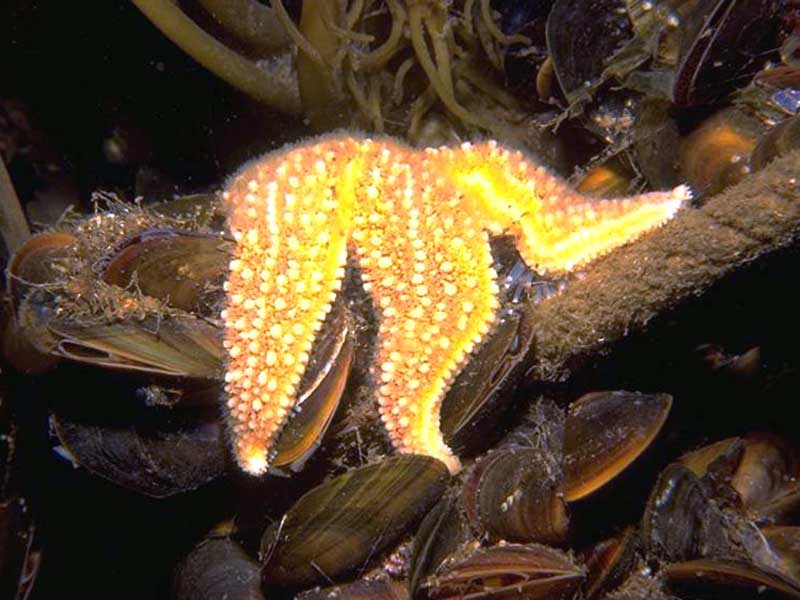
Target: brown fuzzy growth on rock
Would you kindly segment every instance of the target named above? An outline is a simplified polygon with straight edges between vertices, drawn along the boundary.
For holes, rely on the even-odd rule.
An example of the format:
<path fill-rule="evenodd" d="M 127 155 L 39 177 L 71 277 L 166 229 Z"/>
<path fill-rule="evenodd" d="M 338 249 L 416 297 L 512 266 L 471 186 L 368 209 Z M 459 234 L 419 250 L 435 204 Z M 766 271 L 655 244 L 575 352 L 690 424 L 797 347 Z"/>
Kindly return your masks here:
<path fill-rule="evenodd" d="M 541 303 L 535 310 L 536 363 L 528 373 L 531 380 L 554 383 L 566 380 L 577 366 L 599 355 L 606 354 L 628 334 L 643 331 L 653 318 L 706 291 L 724 277 L 767 255 L 796 244 L 800 235 L 800 151 L 795 151 L 776 160 L 766 168 L 737 185 L 713 197 L 700 209 L 682 211 L 670 222 L 661 228 L 594 263 L 581 278 L 570 283 L 564 292 Z"/>

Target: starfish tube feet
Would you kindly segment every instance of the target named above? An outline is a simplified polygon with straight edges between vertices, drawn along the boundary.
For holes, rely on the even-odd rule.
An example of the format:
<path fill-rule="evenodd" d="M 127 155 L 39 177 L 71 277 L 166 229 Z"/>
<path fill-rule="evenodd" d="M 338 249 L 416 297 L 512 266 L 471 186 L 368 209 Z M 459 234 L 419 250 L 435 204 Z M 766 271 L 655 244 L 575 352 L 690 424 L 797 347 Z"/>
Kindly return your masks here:
<path fill-rule="evenodd" d="M 648 193 L 624 198 L 602 199 L 584 196 L 576 192 L 544 168 L 533 163 L 519 151 L 508 150 L 491 141 L 475 145 L 467 143 L 457 149 L 447 151 L 450 156 L 445 167 L 467 200 L 475 205 L 475 209 L 483 214 L 492 233 L 510 232 L 515 238 L 521 255 L 529 267 L 540 273 L 563 274 L 582 266 L 666 222 L 692 198 L 688 186 L 679 186 L 670 191 Z"/>
<path fill-rule="evenodd" d="M 453 379 L 475 348 L 488 333 L 498 307 L 498 289 L 487 232 L 481 227 L 477 216 L 466 210 L 457 190 L 449 180 L 438 176 L 436 160 L 427 154 L 396 147 L 378 155 L 376 161 L 386 158 L 386 167 L 372 172 L 367 176 L 356 203 L 356 224 L 353 234 L 355 252 L 366 288 L 372 296 L 380 320 L 375 375 L 380 415 L 393 445 L 399 452 L 426 454 L 440 459 L 455 473 L 461 464 L 444 442 L 439 427 L 441 403 Z"/>
<path fill-rule="evenodd" d="M 687 188 L 603 201 L 581 196 L 522 155 L 491 142 L 417 151 L 392 141 L 333 136 L 272 154 L 252 163 L 232 179 L 223 197 L 229 210 L 229 225 L 237 243 L 226 286 L 227 306 L 222 315 L 225 325 L 224 344 L 228 358 L 225 386 L 227 420 L 236 459 L 245 471 L 259 475 L 269 467 L 273 445 L 297 400 L 298 385 L 321 326 L 341 286 L 348 254 L 355 260 L 379 321 L 373 372 L 379 415 L 393 446 L 400 452 L 433 455 L 455 472 L 461 464 L 443 440 L 439 422 L 441 403 L 455 377 L 490 332 L 499 308 L 499 293 L 488 236 L 511 234 L 524 261 L 539 272 L 566 273 L 668 221 L 691 196 Z"/>
<path fill-rule="evenodd" d="M 237 244 L 226 284 L 227 306 L 222 316 L 225 324 L 224 344 L 228 357 L 225 385 L 227 424 L 232 439 L 235 458 L 243 470 L 256 475 L 264 473 L 269 465 L 271 447 L 295 404 L 298 386 L 316 337 L 341 285 L 347 254 L 346 244 L 351 220 L 347 195 L 340 197 L 340 179 L 331 182 L 324 158 L 311 152 L 259 161 L 244 169 L 230 184 L 223 197 L 230 211 L 229 225 Z"/>

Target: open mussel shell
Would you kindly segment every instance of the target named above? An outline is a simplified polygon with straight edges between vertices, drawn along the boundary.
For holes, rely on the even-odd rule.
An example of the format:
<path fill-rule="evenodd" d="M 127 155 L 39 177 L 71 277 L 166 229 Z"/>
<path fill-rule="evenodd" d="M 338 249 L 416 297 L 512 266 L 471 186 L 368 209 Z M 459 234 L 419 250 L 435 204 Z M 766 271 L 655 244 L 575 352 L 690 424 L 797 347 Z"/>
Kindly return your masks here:
<path fill-rule="evenodd" d="M 584 571 L 565 554 L 547 546 L 506 544 L 467 552 L 467 556 L 462 558 L 454 557 L 441 566 L 439 570 L 422 585 L 422 596 L 429 600 L 486 599 L 512 598 L 529 600 L 542 599 L 567 599 L 573 597 L 584 577 Z"/>
<path fill-rule="evenodd" d="M 9 268 L 9 276 L 13 282 L 16 328 L 38 352 L 105 367 L 177 376 L 216 378 L 221 375 L 222 352 L 220 328 L 204 318 L 218 311 L 222 297 L 221 286 L 227 263 L 227 243 L 216 235 L 184 234 L 161 230 L 139 232 L 120 247 L 115 247 L 87 267 L 75 253 L 77 240 L 73 233 L 53 232 L 35 236 L 20 249 Z M 72 272 L 81 266 L 91 272 Z"/>
<path fill-rule="evenodd" d="M 138 493 L 157 498 L 165 497 L 194 489 L 211 481 L 223 473 L 226 465 L 226 453 L 221 425 L 214 420 L 200 418 L 191 411 L 183 412 L 170 410 L 168 414 L 152 410 L 140 418 L 121 419 L 117 425 L 107 423 L 97 424 L 72 418 L 72 415 L 57 415 L 53 420 L 58 438 L 74 461 L 96 475 Z"/>
<path fill-rule="evenodd" d="M 476 516 L 479 528 L 494 539 L 521 542 L 538 542 L 557 545 L 564 543 L 568 532 L 569 520 L 562 488 L 562 475 L 557 462 L 546 456 L 540 448 L 505 448 L 492 452 L 478 463 L 464 486 L 463 499 L 467 514 Z"/>
<path fill-rule="evenodd" d="M 175 376 L 216 379 L 221 376 L 223 354 L 220 329 L 206 321 L 189 316 L 172 316 L 162 319 L 151 317 L 98 324 L 95 320 L 83 321 L 78 318 L 59 320 L 47 319 L 49 331 L 56 341 L 50 353 L 64 358 L 101 367 Z"/>
<path fill-rule="evenodd" d="M 301 587 L 326 582 L 363 567 L 385 549 L 398 541 L 401 536 L 430 509 L 443 493 L 449 479 L 449 472 L 443 463 L 430 457 L 418 455 L 404 455 L 385 459 L 379 463 L 349 471 L 322 484 L 303 495 L 278 523 L 267 529 L 262 539 L 263 579 L 266 584 L 293 587 Z"/>
<path fill-rule="evenodd" d="M 165 229 L 143 231 L 116 250 L 104 262 L 102 277 L 106 283 L 123 288 L 134 286 L 144 295 L 166 301 L 171 306 L 202 316 L 209 316 L 218 313 L 222 295 L 222 284 L 227 272 L 232 250 L 232 243 L 217 235 L 180 232 Z"/>
<path fill-rule="evenodd" d="M 217 235 L 159 230 L 142 230 L 99 259 L 96 264 L 107 287 L 99 287 L 92 293 L 109 297 L 97 300 L 115 306 L 121 303 L 128 318 L 90 319 L 78 314 L 41 317 L 56 342 L 51 352 L 57 355 L 107 368 L 115 368 L 177 376 L 215 378 L 220 377 L 223 354 L 220 329 L 205 318 L 218 314 L 222 300 L 222 286 L 230 256 L 230 243 Z M 116 298 L 116 289 L 137 291 L 136 297 Z M 164 302 L 163 315 L 152 314 L 154 302 Z M 142 318 L 136 315 L 137 303 L 141 304 Z"/>
<path fill-rule="evenodd" d="M 287 466 L 292 472 L 301 470 L 307 460 L 320 445 L 340 403 L 350 372 L 354 355 L 353 330 L 354 324 L 351 314 L 343 302 L 336 302 L 312 353 L 303 378 L 300 383 L 298 399 L 292 414 L 275 444 L 275 455 L 272 466 L 279 469 Z"/>
<path fill-rule="evenodd" d="M 689 561 L 670 564 L 663 571 L 664 578 L 669 588 L 683 597 L 716 599 L 721 598 L 740 599 L 760 598 L 767 599 L 800 599 L 800 587 L 778 574 L 744 562 L 702 559 Z"/>
<path fill-rule="evenodd" d="M 587 496 L 615 477 L 646 450 L 660 430 L 669 414 L 673 398 L 666 394 L 645 394 L 621 391 L 610 392 L 596 392 L 585 395 L 569 406 L 565 423 L 564 436 L 564 495 L 566 500 L 571 502 Z"/>
<path fill-rule="evenodd" d="M 800 473 L 800 459 L 795 448 L 784 439 L 774 435 L 762 433 L 755 433 L 739 438 L 730 438 L 716 442 L 688 453 L 681 457 L 680 462 L 689 468 L 696 476 L 705 478 L 711 483 L 720 482 L 735 494 L 737 503 L 750 517 L 759 522 L 781 523 L 800 510 L 800 485 L 797 480 Z"/>
<path fill-rule="evenodd" d="M 400 581 L 382 578 L 373 580 L 360 580 L 352 583 L 324 588 L 317 588 L 300 593 L 296 596 L 296 600 L 411 600 L 410 596 L 406 585 Z"/>
<path fill-rule="evenodd" d="M 230 600 L 265 600 L 261 590 L 260 565 L 248 556 L 236 542 L 226 538 L 212 538 L 203 540 L 184 560 L 176 570 L 173 586 L 173 597 L 177 600 L 216 600 L 223 598 Z"/>

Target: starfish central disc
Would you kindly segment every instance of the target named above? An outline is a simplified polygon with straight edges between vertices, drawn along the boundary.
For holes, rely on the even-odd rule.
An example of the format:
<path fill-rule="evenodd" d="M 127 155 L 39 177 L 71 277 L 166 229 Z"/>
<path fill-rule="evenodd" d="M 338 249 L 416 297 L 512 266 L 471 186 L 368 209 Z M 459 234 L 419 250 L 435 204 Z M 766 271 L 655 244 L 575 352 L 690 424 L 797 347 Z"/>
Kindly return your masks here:
<path fill-rule="evenodd" d="M 345 137 L 324 139 L 267 156 L 245 167 L 230 183 L 224 195 L 230 213 L 229 225 L 237 243 L 228 281 L 224 344 L 228 355 L 226 379 L 227 415 L 237 460 L 242 468 L 257 475 L 269 467 L 270 451 L 296 400 L 298 384 L 308 362 L 311 348 L 343 280 L 348 252 L 355 258 L 380 321 L 373 374 L 381 419 L 395 448 L 401 452 L 428 454 L 444 461 L 454 473 L 461 465 L 445 443 L 439 429 L 440 404 L 455 375 L 490 330 L 499 305 L 488 235 L 511 233 L 526 263 L 539 271 L 564 272 L 576 268 L 668 220 L 689 196 L 686 188 L 622 199 L 600 200 L 585 199 L 521 155 L 491 143 L 417 151 L 392 141 Z"/>

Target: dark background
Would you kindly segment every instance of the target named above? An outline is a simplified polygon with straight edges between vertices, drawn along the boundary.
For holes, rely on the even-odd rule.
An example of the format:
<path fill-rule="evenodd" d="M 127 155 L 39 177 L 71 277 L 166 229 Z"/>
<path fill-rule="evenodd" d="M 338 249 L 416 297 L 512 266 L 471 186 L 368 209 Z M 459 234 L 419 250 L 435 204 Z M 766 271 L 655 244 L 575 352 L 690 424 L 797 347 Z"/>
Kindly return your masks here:
<path fill-rule="evenodd" d="M 296 137 L 303 127 L 294 120 L 259 107 L 200 67 L 163 37 L 128 1 L 94 0 L 76 2 L 0 0 L 0 100 L 20 102 L 35 128 L 46 158 L 17 157 L 8 166 L 23 203 L 35 202 L 54 190 L 82 210 L 91 209 L 90 194 L 98 189 L 115 190 L 128 199 L 142 193 L 147 200 L 169 198 L 172 194 L 213 189 L 244 160 Z M 612 359 L 597 365 L 557 394 L 573 399 L 588 390 L 610 388 L 672 393 L 677 401 L 661 443 L 647 465 L 663 465 L 686 449 L 727 436 L 755 430 L 780 431 L 797 439 L 796 417 L 788 417 L 797 401 L 796 253 L 783 253 L 725 281 L 710 295 L 661 319 L 646 336 L 629 340 Z M 5 372 L 0 386 L 14 401 L 20 428 L 20 449 L 28 466 L 21 483 L 34 515 L 44 559 L 33 598 L 168 598 L 172 567 L 215 522 L 233 511 L 230 482 L 217 483 L 191 494 L 161 501 L 137 497 L 71 466 L 51 453 L 46 408 L 55 401 L 86 402 L 88 398 L 115 401 L 120 380 L 93 369 L 68 365 L 44 377 L 23 377 Z M 715 342 L 733 356 L 760 345 L 763 359 L 755 376 L 744 377 L 727 369 L 710 370 L 698 345 Z M 654 477 L 652 468 L 636 485 L 613 489 L 597 505 L 630 495 L 635 509 L 620 511 L 621 522 L 639 513 Z M 124 141 L 123 159 L 109 157 L 109 142 Z"/>

